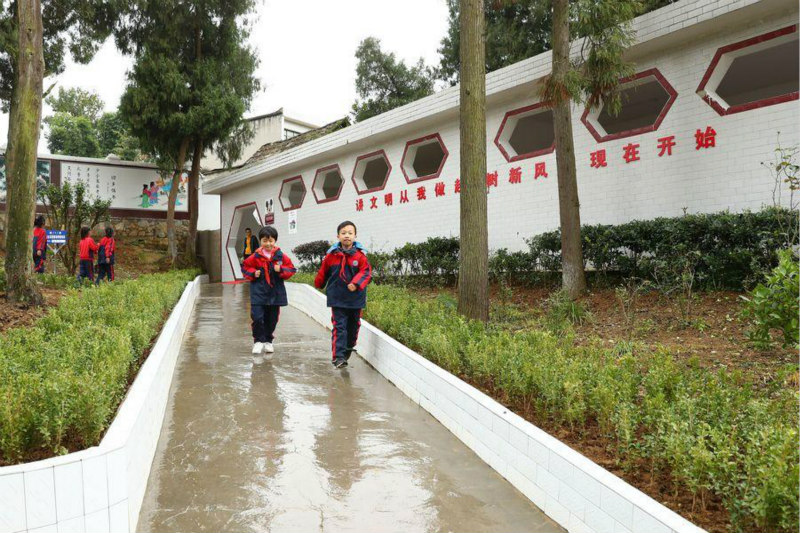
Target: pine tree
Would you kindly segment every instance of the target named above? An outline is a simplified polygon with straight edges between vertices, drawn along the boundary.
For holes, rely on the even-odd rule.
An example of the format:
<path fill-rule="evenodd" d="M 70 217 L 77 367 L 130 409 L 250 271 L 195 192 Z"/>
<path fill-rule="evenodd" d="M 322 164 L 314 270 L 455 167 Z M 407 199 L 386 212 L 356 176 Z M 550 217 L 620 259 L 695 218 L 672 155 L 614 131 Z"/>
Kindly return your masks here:
<path fill-rule="evenodd" d="M 425 65 L 421 57 L 415 66 L 407 66 L 403 60 L 398 61 L 393 53 L 386 53 L 381 48 L 379 39 L 368 37 L 361 42 L 355 53 L 358 62 L 356 70 L 356 88 L 359 99 L 353 104 L 353 118 L 356 123 L 432 94 L 434 90 L 433 70 Z"/>

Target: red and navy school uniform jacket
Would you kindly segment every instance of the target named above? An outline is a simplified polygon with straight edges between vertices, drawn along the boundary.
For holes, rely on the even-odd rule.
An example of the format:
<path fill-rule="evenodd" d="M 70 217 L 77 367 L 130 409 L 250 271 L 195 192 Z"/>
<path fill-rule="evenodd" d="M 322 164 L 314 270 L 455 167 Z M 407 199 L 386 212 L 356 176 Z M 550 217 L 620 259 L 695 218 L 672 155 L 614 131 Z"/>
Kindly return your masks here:
<path fill-rule="evenodd" d="M 45 258 L 47 249 L 47 237 L 46 230 L 39 227 L 35 227 L 33 231 L 33 254 L 36 258 L 36 251 L 41 251 L 41 257 L 42 261 Z"/>
<path fill-rule="evenodd" d="M 94 261 L 94 254 L 100 249 L 91 236 L 87 236 L 87 237 L 81 240 L 79 246 L 79 256 L 80 260 L 85 260 Z"/>
<path fill-rule="evenodd" d="M 103 237 L 99 243 L 98 248 L 98 264 L 107 264 L 111 265 L 115 264 L 115 251 L 116 249 L 115 238 Z"/>
<path fill-rule="evenodd" d="M 367 286 L 372 278 L 372 270 L 363 247 L 357 241 L 350 250 L 344 250 L 339 243 L 329 249 L 315 278 L 315 286 L 320 289 L 327 285 L 327 307 L 333 307 L 359 309 L 366 307 Z M 356 290 L 351 292 L 347 286 L 352 283 L 356 286 Z"/>
<path fill-rule="evenodd" d="M 241 270 L 246 278 L 251 282 L 250 291 L 251 305 L 282 306 L 289 305 L 284 282 L 297 272 L 290 258 L 277 247 L 273 249 L 270 257 L 262 247 L 257 249 L 254 253 L 245 259 Z M 281 272 L 275 272 L 274 265 L 281 265 Z M 260 270 L 261 274 L 257 279 L 255 276 L 255 272 Z"/>

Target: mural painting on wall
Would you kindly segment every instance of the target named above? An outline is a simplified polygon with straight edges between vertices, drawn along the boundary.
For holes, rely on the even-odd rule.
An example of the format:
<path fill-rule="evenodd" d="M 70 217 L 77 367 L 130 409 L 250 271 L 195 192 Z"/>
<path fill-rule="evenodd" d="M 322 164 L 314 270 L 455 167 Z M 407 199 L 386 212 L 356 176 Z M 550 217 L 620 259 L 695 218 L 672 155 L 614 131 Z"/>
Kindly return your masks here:
<path fill-rule="evenodd" d="M 111 208 L 126 209 L 144 209 L 158 211 L 166 211 L 173 180 L 172 173 L 163 174 L 153 168 L 109 166 L 105 165 L 91 165 L 75 162 L 63 162 L 61 167 L 63 182 L 72 184 L 83 183 L 90 198 L 98 198 L 111 201 Z M 187 195 L 188 173 L 184 172 L 181 176 L 176 201 L 175 211 L 187 211 Z"/>
<path fill-rule="evenodd" d="M 51 183 L 51 161 L 38 159 L 37 162 L 36 174 L 37 190 L 37 196 L 42 193 L 47 186 Z M 0 202 L 5 203 L 7 194 L 6 177 L 6 169 L 4 156 L 0 156 Z"/>
<path fill-rule="evenodd" d="M 265 202 L 265 208 L 264 225 L 274 225 L 275 221 L 274 206 L 274 198 L 268 198 Z"/>

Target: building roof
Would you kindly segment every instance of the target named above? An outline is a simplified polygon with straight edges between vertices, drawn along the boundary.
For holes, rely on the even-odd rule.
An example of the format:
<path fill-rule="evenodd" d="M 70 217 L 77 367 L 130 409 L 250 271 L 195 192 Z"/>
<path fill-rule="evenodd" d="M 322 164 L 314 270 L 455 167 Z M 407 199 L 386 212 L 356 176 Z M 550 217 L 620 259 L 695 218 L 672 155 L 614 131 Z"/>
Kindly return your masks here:
<path fill-rule="evenodd" d="M 368 147 L 378 137 L 384 137 L 420 127 L 423 122 L 458 113 L 460 87 L 457 85 L 358 123 L 307 139 L 301 144 L 284 145 L 280 150 L 263 149 L 242 167 L 216 179 L 206 187 L 205 193 L 218 194 L 254 181 L 279 175 L 291 167 L 297 167 L 311 160 L 320 159 L 338 150 Z M 742 22 L 768 13 L 796 8 L 796 0 L 695 0 L 675 3 L 636 18 L 633 23 L 636 39 L 630 50 L 631 55 L 642 55 L 698 37 L 710 31 L 718 31 L 720 16 Z M 536 83 L 551 72 L 552 52 L 549 51 L 486 74 L 486 92 L 487 104 L 520 91 L 532 92 Z M 580 58 L 585 39 L 576 39 L 571 44 L 571 57 Z"/>
<path fill-rule="evenodd" d="M 346 117 L 321 127 L 304 132 L 294 137 L 288 139 L 267 143 L 257 150 L 242 166 L 245 167 L 262 160 L 266 159 L 272 155 L 289 150 L 300 145 L 328 134 L 350 126 L 350 120 Z"/>

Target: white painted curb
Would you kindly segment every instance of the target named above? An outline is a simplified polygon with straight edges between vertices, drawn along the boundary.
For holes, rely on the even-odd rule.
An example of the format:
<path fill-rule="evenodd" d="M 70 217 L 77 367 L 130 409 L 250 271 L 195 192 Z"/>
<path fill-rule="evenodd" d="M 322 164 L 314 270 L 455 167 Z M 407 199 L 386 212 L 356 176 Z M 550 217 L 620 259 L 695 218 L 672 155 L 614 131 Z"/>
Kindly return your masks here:
<path fill-rule="evenodd" d="M 82 533 L 128 533 L 136 530 L 137 521 L 161 429 L 176 361 L 188 322 L 194 308 L 201 284 L 208 281 L 207 276 L 199 276 L 188 284 L 167 320 L 150 353 L 129 390 L 113 422 L 99 445 L 79 452 L 34 462 L 0 468 L 0 533 L 37 532 Z"/>
<path fill-rule="evenodd" d="M 466 383 L 432 363 L 367 322 L 363 321 L 359 337 L 358 354 L 415 402 L 437 419 L 480 457 L 555 521 L 572 533 L 586 532 L 607 533 L 705 533 L 701 529 L 632 486 Z M 290 304 L 330 329 L 330 312 L 326 306 L 326 297 L 308 285 L 287 282 Z"/>

